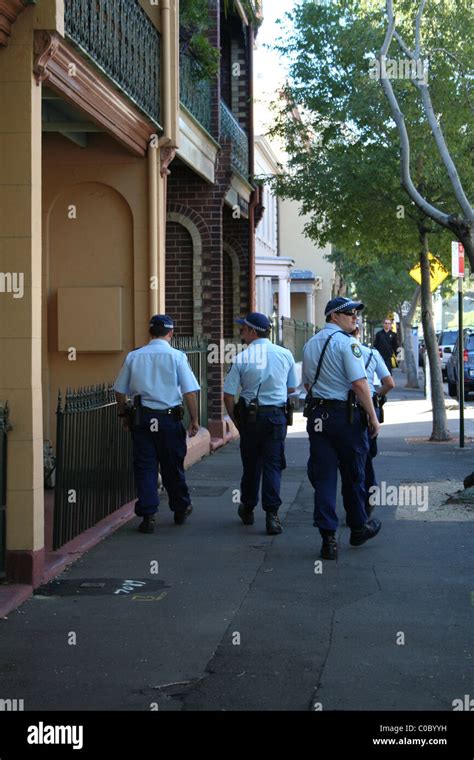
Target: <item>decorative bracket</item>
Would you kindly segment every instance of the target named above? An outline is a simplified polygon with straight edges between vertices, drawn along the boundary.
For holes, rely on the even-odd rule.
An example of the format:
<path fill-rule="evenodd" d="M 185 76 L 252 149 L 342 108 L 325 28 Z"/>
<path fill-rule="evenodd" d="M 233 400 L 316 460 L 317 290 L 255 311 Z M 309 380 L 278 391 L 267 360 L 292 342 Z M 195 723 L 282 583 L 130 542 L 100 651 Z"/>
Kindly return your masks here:
<path fill-rule="evenodd" d="M 169 176 L 171 173 L 168 167 L 174 159 L 176 155 L 176 148 L 172 147 L 161 147 L 161 166 L 160 173 L 162 177 Z"/>

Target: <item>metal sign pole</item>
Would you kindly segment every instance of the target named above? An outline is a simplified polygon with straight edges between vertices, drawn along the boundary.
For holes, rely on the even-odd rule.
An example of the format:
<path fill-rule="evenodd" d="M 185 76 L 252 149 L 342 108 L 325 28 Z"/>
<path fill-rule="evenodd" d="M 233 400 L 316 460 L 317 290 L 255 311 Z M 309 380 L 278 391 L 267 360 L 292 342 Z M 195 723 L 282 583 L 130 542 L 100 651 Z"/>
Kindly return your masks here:
<path fill-rule="evenodd" d="M 463 328 L 463 277 L 459 275 L 458 282 L 458 323 L 459 327 L 458 338 L 458 361 L 459 359 L 458 376 L 459 416 L 459 444 L 460 448 L 464 448 L 464 362 L 464 351 Z"/>

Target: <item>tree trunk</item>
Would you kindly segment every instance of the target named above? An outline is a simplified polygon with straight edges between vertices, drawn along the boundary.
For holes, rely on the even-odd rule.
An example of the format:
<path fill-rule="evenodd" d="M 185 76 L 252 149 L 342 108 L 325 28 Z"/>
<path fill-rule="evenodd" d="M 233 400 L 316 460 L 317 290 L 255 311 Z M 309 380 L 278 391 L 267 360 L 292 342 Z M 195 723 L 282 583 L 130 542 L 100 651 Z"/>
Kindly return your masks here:
<path fill-rule="evenodd" d="M 461 240 L 464 246 L 466 255 L 469 261 L 471 270 L 474 272 L 474 222 L 470 226 L 467 234 L 462 236 Z"/>
<path fill-rule="evenodd" d="M 415 356 L 413 344 L 412 323 L 419 301 L 421 293 L 421 287 L 416 286 L 408 313 L 402 318 L 403 322 L 404 344 L 403 343 L 406 370 L 407 372 L 407 380 L 405 388 L 419 388 L 418 373 L 418 356 Z"/>
<path fill-rule="evenodd" d="M 428 257 L 428 238 L 426 230 L 421 227 L 420 232 L 421 247 L 420 252 L 420 261 L 422 280 L 421 290 L 422 310 L 422 321 L 428 361 L 430 366 L 433 421 L 433 427 L 430 441 L 446 441 L 452 439 L 448 429 L 441 369 L 438 346 L 434 326 L 432 306 L 432 296 L 430 288 L 430 263 Z"/>
<path fill-rule="evenodd" d="M 403 322 L 402 311 L 402 304 L 397 304 L 397 312 L 399 316 L 398 329 L 398 345 L 404 348 L 405 344 L 405 326 Z M 398 367 L 405 375 L 406 371 L 405 352 L 399 350 L 397 355 Z"/>

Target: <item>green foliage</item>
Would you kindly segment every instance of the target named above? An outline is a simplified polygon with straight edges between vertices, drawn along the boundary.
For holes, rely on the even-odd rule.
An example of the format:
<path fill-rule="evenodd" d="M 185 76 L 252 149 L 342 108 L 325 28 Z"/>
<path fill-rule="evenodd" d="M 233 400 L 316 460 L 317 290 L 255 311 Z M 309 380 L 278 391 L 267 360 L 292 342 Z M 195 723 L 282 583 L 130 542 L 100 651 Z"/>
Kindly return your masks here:
<path fill-rule="evenodd" d="M 290 76 L 283 101 L 278 104 L 274 134 L 283 139 L 289 159 L 288 169 L 276 179 L 277 193 L 300 201 L 302 213 L 312 215 L 305 232 L 319 245 L 332 243 L 359 265 L 384 266 L 396 257 L 405 262 L 407 271 L 418 259 L 420 226 L 428 229 L 431 251 L 449 265 L 451 235 L 422 215 L 401 188 L 398 133 L 379 82 L 370 76 L 371 60 L 380 50 L 386 31 L 385 3 L 378 0 L 335 0 L 325 3 L 302 0 L 291 13 L 294 32 L 280 41 L 275 48 L 291 59 Z M 441 124 L 452 155 L 468 193 L 474 190 L 474 141 L 472 129 L 473 103 L 469 87 L 474 57 L 474 18 L 470 0 L 428 0 L 423 25 L 423 48 L 429 56 L 429 83 L 435 109 L 441 116 Z M 411 168 L 415 185 L 434 204 L 446 211 L 457 209 L 457 203 L 422 110 L 417 92 L 410 81 L 402 79 L 392 82 L 404 113 L 411 142 Z M 411 0 L 400 0 L 395 3 L 399 28 L 409 45 L 413 45 L 413 21 L 418 5 Z M 395 44 L 388 54 L 399 60 L 404 57 Z M 302 117 L 295 120 L 295 106 Z"/>
<path fill-rule="evenodd" d="M 337 270 L 351 287 L 352 295 L 362 301 L 365 305 L 363 316 L 370 322 L 381 322 L 389 312 L 395 311 L 399 312 L 404 301 L 411 301 L 416 285 L 414 281 L 407 272 L 406 263 L 403 258 L 396 255 L 385 261 L 381 267 L 376 264 L 360 264 L 342 252 L 335 250 L 329 258 L 335 263 Z"/>
<path fill-rule="evenodd" d="M 207 35 L 210 25 L 207 0 L 180 0 L 180 50 L 184 53 L 190 53 L 200 65 L 202 77 L 212 78 L 216 76 L 219 70 L 220 52 L 209 41 Z"/>

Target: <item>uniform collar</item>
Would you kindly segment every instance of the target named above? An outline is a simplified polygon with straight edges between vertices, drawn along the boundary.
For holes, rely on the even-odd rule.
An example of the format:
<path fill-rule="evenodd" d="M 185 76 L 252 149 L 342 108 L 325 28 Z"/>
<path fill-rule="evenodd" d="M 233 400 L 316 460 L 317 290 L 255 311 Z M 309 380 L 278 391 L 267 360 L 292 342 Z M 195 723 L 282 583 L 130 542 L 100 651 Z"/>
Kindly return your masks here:
<path fill-rule="evenodd" d="M 253 341 L 252 342 L 250 345 L 251 346 L 255 344 L 259 344 L 270 343 L 271 341 L 267 338 L 258 338 Z"/>
<path fill-rule="evenodd" d="M 155 338 L 149 341 L 149 345 L 163 346 L 164 345 L 168 347 L 170 347 L 170 346 L 169 342 L 161 338 Z"/>
<path fill-rule="evenodd" d="M 331 322 L 326 324 L 325 329 L 330 329 L 328 330 L 334 331 L 341 330 L 340 326 L 333 322 Z"/>

